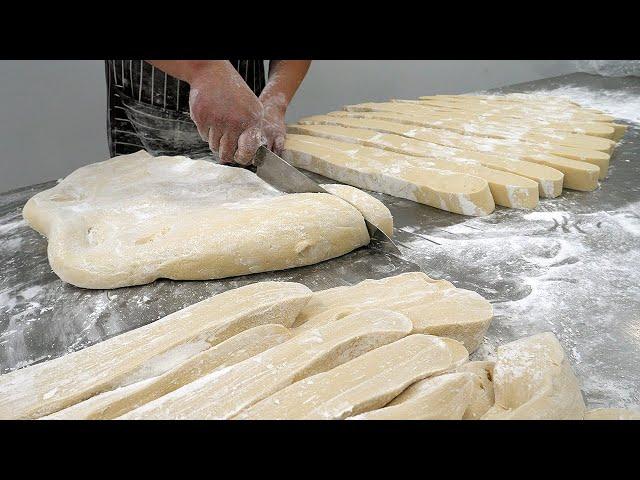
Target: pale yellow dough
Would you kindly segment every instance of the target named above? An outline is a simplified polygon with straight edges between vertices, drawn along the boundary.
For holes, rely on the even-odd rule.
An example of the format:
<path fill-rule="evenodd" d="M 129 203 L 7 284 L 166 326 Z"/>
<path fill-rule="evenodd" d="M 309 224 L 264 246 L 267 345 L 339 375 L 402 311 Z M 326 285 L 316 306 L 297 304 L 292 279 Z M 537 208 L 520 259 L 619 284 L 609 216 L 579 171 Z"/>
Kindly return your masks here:
<path fill-rule="evenodd" d="M 422 333 L 452 338 L 460 342 L 471 352 L 479 346 L 492 318 L 493 312 L 491 304 L 475 292 L 456 288 L 451 283 L 444 280 L 433 280 L 422 272 L 403 274 L 379 280 L 366 280 L 354 286 L 338 287 L 314 293 L 296 321 L 294 332 L 299 333 L 321 326 L 350 314 L 372 308 L 384 308 L 399 312 L 407 316 L 413 322 L 413 333 Z"/>
<path fill-rule="evenodd" d="M 396 341 L 411 332 L 412 324 L 403 314 L 387 310 L 370 310 L 358 313 L 295 336 L 290 340 L 247 360 L 204 376 L 119 418 L 126 419 L 228 419 L 268 396 L 306 377 L 329 370 L 380 346 Z"/>
<path fill-rule="evenodd" d="M 425 379 L 415 383 L 409 387 L 383 408 L 367 412 L 349 418 L 355 420 L 461 420 L 475 397 L 474 384 L 474 375 L 467 372 L 462 373 L 451 373 Z"/>
<path fill-rule="evenodd" d="M 36 418 L 53 413 L 101 393 L 110 391 L 168 371 L 203 351 L 251 327 L 275 323 L 290 327 L 312 294 L 307 287 L 296 283 L 262 282 L 221 293 L 139 328 L 62 357 L 0 376 L 0 419 Z"/>
<path fill-rule="evenodd" d="M 609 154 L 616 143 L 610 139 L 569 132 L 559 132 L 552 129 L 533 129 L 526 125 L 519 125 L 515 121 L 505 122 L 492 122 L 488 120 L 475 121 L 464 116 L 441 112 L 435 112 L 417 104 L 393 102 L 382 102 L 378 103 L 371 102 L 355 105 L 348 105 L 343 108 L 348 111 L 382 111 L 408 114 L 430 122 L 429 127 L 462 130 L 458 133 L 486 136 L 492 136 L 498 138 L 511 139 L 539 144 L 552 144 L 588 150 L 598 150 Z"/>
<path fill-rule="evenodd" d="M 241 419 L 341 419 L 382 407 L 410 385 L 419 380 L 446 370 L 461 360 L 452 353 L 450 344 L 453 340 L 417 334 L 376 349 L 338 367 L 297 382 L 290 386 L 261 401 L 234 418 Z"/>
<path fill-rule="evenodd" d="M 456 159 L 462 161 L 472 161 L 493 169 L 501 170 L 526 177 L 538 182 L 540 196 L 549 197 L 555 197 L 561 194 L 563 181 L 563 173 L 548 166 L 530 162 L 511 160 L 496 156 L 475 152 L 465 151 L 455 148 L 441 146 L 394 134 L 382 133 L 364 129 L 343 127 L 331 125 L 309 125 L 296 124 L 288 126 L 288 133 L 316 136 L 374 147 L 414 156 L 444 159 L 442 160 Z"/>
<path fill-rule="evenodd" d="M 113 419 L 183 386 L 213 371 L 230 366 L 260 353 L 291 338 L 291 330 L 279 324 L 267 324 L 248 329 L 208 349 L 189 358 L 183 363 L 160 375 L 98 395 L 46 417 L 44 419 Z"/>
<path fill-rule="evenodd" d="M 287 134 L 283 156 L 296 166 L 358 187 L 376 191 L 426 204 L 436 208 L 461 214 L 487 214 L 493 210 L 492 203 L 513 208 L 534 208 L 538 203 L 538 186 L 536 182 L 521 176 L 485 167 L 478 162 L 419 157 L 401 154 L 396 152 L 308 135 Z"/>
<path fill-rule="evenodd" d="M 592 191 L 597 187 L 599 177 L 605 177 L 609 164 L 609 155 L 599 151 L 586 151 L 564 147 L 548 149 L 519 142 L 512 142 L 486 137 L 477 137 L 464 135 L 448 130 L 411 126 L 393 116 L 397 114 L 378 115 L 388 117 L 384 120 L 366 117 L 370 112 L 331 112 L 327 115 L 309 117 L 299 121 L 303 124 L 330 124 L 348 127 L 369 129 L 381 132 L 392 133 L 445 146 L 459 148 L 466 151 L 483 153 L 510 159 L 543 164 L 561 171 L 564 175 L 564 187 L 584 191 Z M 563 155 L 552 154 L 554 151 Z"/>
<path fill-rule="evenodd" d="M 39 193 L 29 200 L 23 209 L 23 216 L 32 227 L 48 237 L 48 255 L 52 270 L 65 281 L 86 288 L 113 288 L 147 283 L 161 277 L 183 280 L 211 279 L 283 269 L 312 264 L 342 255 L 368 243 L 369 235 L 361 212 L 348 202 L 334 195 L 310 193 L 285 195 L 271 187 L 248 170 L 180 157 L 154 157 L 142 152 L 121 156 L 78 169 L 53 188 Z M 378 199 L 358 193 L 358 203 L 362 205 L 379 204 Z M 388 223 L 391 219 L 378 220 Z"/>
<path fill-rule="evenodd" d="M 497 358 L 493 372 L 493 383 L 495 395 L 495 405 L 481 418 L 486 419 L 582 419 L 585 412 L 585 406 L 577 380 L 559 342 L 552 333 L 547 332 L 520 339 L 497 348 Z"/>

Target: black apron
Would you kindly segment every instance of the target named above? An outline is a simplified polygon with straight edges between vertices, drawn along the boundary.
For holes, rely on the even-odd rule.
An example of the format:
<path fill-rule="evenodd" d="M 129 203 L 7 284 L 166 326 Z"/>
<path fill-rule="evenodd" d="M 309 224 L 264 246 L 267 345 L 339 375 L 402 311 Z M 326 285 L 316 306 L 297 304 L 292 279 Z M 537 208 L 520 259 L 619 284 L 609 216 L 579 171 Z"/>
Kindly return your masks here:
<path fill-rule="evenodd" d="M 108 106 L 107 127 L 110 155 L 113 156 L 133 153 L 143 148 L 153 155 L 175 155 L 186 154 L 194 158 L 210 154 L 208 144 L 201 139 L 195 125 L 189 115 L 189 84 L 169 75 L 142 60 L 106 60 L 105 65 L 108 93 Z M 229 60 L 257 96 L 265 86 L 265 75 L 264 60 Z"/>

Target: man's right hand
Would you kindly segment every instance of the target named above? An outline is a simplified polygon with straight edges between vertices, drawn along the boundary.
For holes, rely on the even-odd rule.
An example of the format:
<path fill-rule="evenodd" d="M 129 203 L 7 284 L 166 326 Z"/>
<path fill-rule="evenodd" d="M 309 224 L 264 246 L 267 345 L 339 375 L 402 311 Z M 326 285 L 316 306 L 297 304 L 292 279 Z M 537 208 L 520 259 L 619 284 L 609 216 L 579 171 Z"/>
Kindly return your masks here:
<path fill-rule="evenodd" d="M 222 163 L 238 163 L 244 165 L 251 164 L 258 147 L 266 142 L 262 131 L 263 113 L 263 106 L 228 60 L 206 62 L 191 71 L 188 80 L 190 87 L 190 114 L 203 140 L 207 141 L 212 151 L 218 152 Z"/>

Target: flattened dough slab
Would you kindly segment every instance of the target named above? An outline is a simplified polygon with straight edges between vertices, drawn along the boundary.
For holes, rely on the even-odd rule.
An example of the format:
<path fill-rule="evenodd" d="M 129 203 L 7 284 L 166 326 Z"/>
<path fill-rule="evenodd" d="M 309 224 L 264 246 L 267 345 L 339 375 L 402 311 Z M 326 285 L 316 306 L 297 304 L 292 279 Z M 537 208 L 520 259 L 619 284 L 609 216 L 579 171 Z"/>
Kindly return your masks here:
<path fill-rule="evenodd" d="M 228 419 L 266 397 L 304 378 L 333 368 L 371 350 L 399 339 L 410 333 L 412 326 L 410 321 L 402 314 L 386 310 L 368 310 L 308 331 L 263 353 L 227 368 L 204 376 L 197 380 L 139 408 L 119 418 L 126 419 Z"/>
<path fill-rule="evenodd" d="M 0 376 L 0 418 L 36 418 L 56 412 L 98 394 L 116 389 L 165 372 L 189 358 L 251 327 L 276 323 L 290 327 L 312 294 L 304 285 L 282 282 L 261 282 L 224 292 L 167 316 L 155 322 L 62 357 Z"/>
<path fill-rule="evenodd" d="M 493 316 L 493 310 L 491 304 L 475 292 L 456 288 L 449 282 L 442 280 L 434 280 L 419 271 L 378 280 L 366 280 L 353 286 L 340 287 L 314 292 L 309 302 L 301 312 L 294 326 L 297 332 L 304 332 L 355 312 L 373 308 L 386 308 L 406 315 L 413 322 L 413 333 L 422 333 L 452 338 L 460 342 L 472 353 L 480 344 Z"/>
<path fill-rule="evenodd" d="M 285 195 L 271 187 L 248 170 L 180 157 L 152 157 L 143 151 L 79 168 L 52 189 L 37 193 L 24 207 L 23 216 L 32 227 L 48 237 L 48 256 L 52 269 L 62 279 L 77 286 L 89 288 L 113 288 L 147 283 L 161 277 L 182 280 L 212 279 L 309 265 L 345 254 L 369 242 L 369 235 L 360 211 L 349 203 L 334 195 L 309 193 Z"/>
<path fill-rule="evenodd" d="M 417 334 L 376 349 L 327 372 L 318 374 L 296 383 L 263 400 L 236 417 L 240 419 L 342 419 L 382 407 L 410 385 L 424 378 L 445 371 L 456 362 L 450 346 L 452 340 L 426 335 Z"/>
<path fill-rule="evenodd" d="M 563 174 L 559 171 L 548 166 L 530 162 L 510 160 L 496 156 L 474 152 L 468 152 L 456 148 L 446 147 L 394 134 L 387 134 L 364 129 L 350 128 L 331 125 L 303 125 L 295 124 L 288 126 L 288 132 L 292 133 L 322 137 L 342 141 L 350 142 L 372 147 L 381 148 L 404 154 L 421 157 L 447 159 L 457 159 L 463 161 L 472 161 L 494 169 L 501 170 L 526 177 L 538 182 L 540 195 L 546 197 L 556 197 L 561 194 L 563 181 Z"/>
<path fill-rule="evenodd" d="M 391 120 L 385 120 L 332 115 L 320 115 L 301 119 L 298 123 L 305 124 L 321 124 L 336 125 L 353 128 L 364 128 L 386 133 L 391 133 L 449 147 L 459 148 L 463 150 L 501 156 L 513 160 L 518 160 L 543 164 L 561 171 L 564 175 L 564 187 L 585 191 L 592 191 L 597 187 L 599 176 L 605 177 L 609 164 L 610 155 L 597 151 L 582 151 L 575 149 L 569 157 L 558 156 L 534 145 L 530 147 L 518 142 L 508 143 L 504 141 L 486 137 L 475 137 L 462 135 L 452 131 L 431 129 L 426 127 L 414 127 Z M 568 151 L 568 146 L 562 148 Z"/>
<path fill-rule="evenodd" d="M 248 329 L 190 358 L 185 362 L 160 375 L 98 395 L 46 417 L 44 419 L 113 419 L 162 396 L 209 373 L 243 361 L 291 338 L 291 330 L 279 324 L 267 324 Z"/>
<path fill-rule="evenodd" d="M 463 174 L 442 172 L 435 169 L 426 168 L 401 160 L 388 165 L 383 160 L 379 161 L 374 157 L 352 156 L 338 150 L 313 142 L 316 137 L 289 135 L 285 142 L 284 158 L 296 166 L 354 185 L 422 203 L 456 213 L 470 215 L 486 215 L 494 210 L 494 201 L 486 181 Z"/>
<path fill-rule="evenodd" d="M 495 396 L 495 405 L 481 418 L 491 419 L 583 419 L 585 406 L 577 380 L 558 340 L 552 333 L 546 332 L 517 340 L 497 348 L 497 358 L 493 373 L 493 381 Z"/>
<path fill-rule="evenodd" d="M 478 212 L 491 210 L 491 203 L 513 208 L 534 208 L 538 203 L 538 186 L 536 182 L 521 176 L 488 168 L 476 162 L 417 157 L 381 149 L 309 135 L 288 134 L 285 143 L 284 157 L 298 167 L 359 187 L 409 199 L 441 209 L 463 214 L 472 210 L 464 205 L 470 201 Z M 484 181 L 488 185 L 493 201 L 486 196 Z"/>
<path fill-rule="evenodd" d="M 473 374 L 466 372 L 439 375 L 416 382 L 391 401 L 388 405 L 382 408 L 351 417 L 354 420 L 461 420 L 475 397 Z"/>

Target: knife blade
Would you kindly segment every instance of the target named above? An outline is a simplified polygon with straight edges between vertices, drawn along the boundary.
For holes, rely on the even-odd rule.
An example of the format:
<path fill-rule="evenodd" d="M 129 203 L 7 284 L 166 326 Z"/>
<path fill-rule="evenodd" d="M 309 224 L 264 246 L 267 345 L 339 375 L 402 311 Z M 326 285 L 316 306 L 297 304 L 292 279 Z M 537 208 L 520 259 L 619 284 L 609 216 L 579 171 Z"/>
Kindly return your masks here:
<path fill-rule="evenodd" d="M 317 183 L 305 175 L 296 168 L 264 146 L 260 146 L 254 158 L 255 172 L 260 178 L 281 191 L 287 193 L 329 193 Z M 370 240 L 369 247 L 383 252 L 397 256 L 402 257 L 402 254 L 396 245 L 387 235 L 368 220 L 364 219 L 366 225 L 370 236 Z"/>

